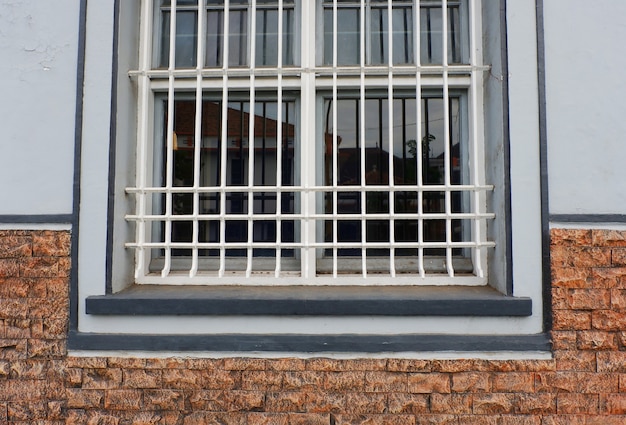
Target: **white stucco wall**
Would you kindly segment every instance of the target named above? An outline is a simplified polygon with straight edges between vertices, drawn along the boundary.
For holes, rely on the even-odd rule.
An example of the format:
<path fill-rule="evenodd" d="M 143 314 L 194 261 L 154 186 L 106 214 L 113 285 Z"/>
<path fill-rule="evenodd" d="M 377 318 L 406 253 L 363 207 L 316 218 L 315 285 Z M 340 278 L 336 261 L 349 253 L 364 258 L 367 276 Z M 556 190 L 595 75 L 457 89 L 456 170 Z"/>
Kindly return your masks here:
<path fill-rule="evenodd" d="M 75 110 L 76 100 L 76 79 L 79 21 L 79 0 L 0 0 L 0 215 L 13 214 L 67 214 L 72 212 L 72 190 Z"/>
<path fill-rule="evenodd" d="M 549 170 L 550 212 L 554 214 L 626 214 L 626 80 L 624 71 L 626 67 L 625 43 L 626 39 L 626 2 L 622 0 L 544 0 L 545 15 L 547 125 Z"/>

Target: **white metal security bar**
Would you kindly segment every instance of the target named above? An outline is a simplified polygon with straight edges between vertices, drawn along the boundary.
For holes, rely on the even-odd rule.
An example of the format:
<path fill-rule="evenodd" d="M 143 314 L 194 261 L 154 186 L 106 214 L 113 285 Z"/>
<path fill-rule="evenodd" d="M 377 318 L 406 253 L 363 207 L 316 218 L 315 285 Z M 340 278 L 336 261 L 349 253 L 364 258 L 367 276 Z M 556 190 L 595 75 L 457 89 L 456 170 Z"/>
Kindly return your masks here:
<path fill-rule="evenodd" d="M 144 0 L 139 70 L 129 72 L 138 81 L 139 107 L 136 186 L 126 189 L 135 199 L 135 211 L 125 218 L 136 225 L 136 239 L 126 245 L 135 250 L 137 283 L 206 284 L 486 284 L 487 251 L 495 245 L 486 239 L 486 223 L 495 216 L 486 209 L 486 193 L 494 188 L 485 181 L 480 80 L 488 67 L 481 63 L 480 0 L 316 0 Z"/>

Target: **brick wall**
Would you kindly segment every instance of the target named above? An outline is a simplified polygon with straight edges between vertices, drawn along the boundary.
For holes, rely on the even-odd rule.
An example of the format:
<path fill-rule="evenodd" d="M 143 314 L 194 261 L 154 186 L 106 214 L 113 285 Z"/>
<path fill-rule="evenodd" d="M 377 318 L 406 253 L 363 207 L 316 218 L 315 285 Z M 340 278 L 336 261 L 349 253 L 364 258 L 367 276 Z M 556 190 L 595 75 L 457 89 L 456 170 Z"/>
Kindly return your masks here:
<path fill-rule="evenodd" d="M 626 232 L 552 229 L 553 319 L 554 360 L 524 361 L 369 359 L 365 360 L 297 359 L 185 359 L 87 358 L 68 357 L 65 346 L 68 312 L 69 232 L 40 231 L 0 231 L 0 423 L 21 424 L 207 424 L 325 424 L 386 424 L 601 425 L 626 424 Z"/>

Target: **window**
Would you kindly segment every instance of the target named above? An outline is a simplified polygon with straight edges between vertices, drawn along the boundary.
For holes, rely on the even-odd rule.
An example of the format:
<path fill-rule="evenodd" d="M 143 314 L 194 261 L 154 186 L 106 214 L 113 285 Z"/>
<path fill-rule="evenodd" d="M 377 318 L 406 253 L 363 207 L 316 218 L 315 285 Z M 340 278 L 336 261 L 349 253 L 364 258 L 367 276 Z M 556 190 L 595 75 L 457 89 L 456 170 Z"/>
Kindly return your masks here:
<path fill-rule="evenodd" d="M 85 3 L 85 31 L 83 95 L 79 225 L 70 310 L 70 349 L 313 352 L 403 352 L 449 350 L 473 351 L 548 350 L 542 307 L 541 209 L 535 4 L 531 2 L 462 0 L 366 1 L 232 1 L 197 0 L 123 2 L 106 0 Z"/>
<path fill-rule="evenodd" d="M 135 196 L 135 211 L 126 218 L 136 224 L 136 238 L 126 246 L 136 249 L 136 281 L 142 283 L 185 282 L 220 283 L 270 282 L 340 284 L 434 284 L 441 282 L 468 285 L 487 284 L 487 261 L 495 242 L 487 240 L 487 225 L 495 216 L 487 208 L 487 196 L 494 188 L 486 179 L 482 127 L 482 77 L 489 68 L 481 64 L 480 2 L 475 0 L 310 0 L 161 0 L 144 2 L 144 15 L 153 17 L 142 31 L 142 58 L 139 71 L 140 115 L 136 184 L 125 191 Z"/>

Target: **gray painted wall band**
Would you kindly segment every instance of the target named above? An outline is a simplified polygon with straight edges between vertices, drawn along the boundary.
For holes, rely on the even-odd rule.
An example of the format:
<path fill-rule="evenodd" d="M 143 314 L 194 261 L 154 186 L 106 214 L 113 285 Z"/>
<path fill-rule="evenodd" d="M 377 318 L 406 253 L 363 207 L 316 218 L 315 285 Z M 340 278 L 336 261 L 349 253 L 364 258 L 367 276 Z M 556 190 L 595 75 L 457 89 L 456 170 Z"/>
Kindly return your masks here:
<path fill-rule="evenodd" d="M 78 329 L 78 302 L 79 298 L 78 289 L 78 255 L 79 233 L 80 195 L 81 162 L 82 140 L 83 106 L 85 63 L 86 31 L 87 5 L 88 0 L 80 0 L 79 34 L 77 72 L 76 101 L 75 138 L 74 162 L 72 228 L 71 241 L 71 254 L 70 285 L 69 302 L 70 306 L 69 325 L 70 332 Z"/>

